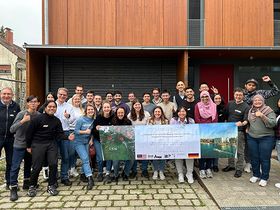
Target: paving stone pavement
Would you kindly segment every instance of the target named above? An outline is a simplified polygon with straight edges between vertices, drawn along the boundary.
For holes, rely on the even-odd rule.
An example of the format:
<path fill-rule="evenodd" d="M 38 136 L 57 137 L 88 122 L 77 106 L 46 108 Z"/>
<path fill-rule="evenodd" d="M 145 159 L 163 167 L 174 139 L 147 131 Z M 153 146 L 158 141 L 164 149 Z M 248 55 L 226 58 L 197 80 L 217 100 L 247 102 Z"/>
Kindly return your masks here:
<path fill-rule="evenodd" d="M 142 178 L 139 172 L 136 179 L 130 179 L 129 181 L 125 182 L 120 179 L 119 183 L 104 184 L 100 182 L 96 182 L 94 187 L 91 191 L 86 190 L 86 183 L 79 182 L 79 178 L 72 178 L 73 185 L 69 187 L 59 184 L 59 196 L 50 196 L 46 191 L 47 183 L 40 178 L 40 186 L 36 197 L 32 198 L 27 196 L 27 192 L 21 189 L 18 193 L 20 198 L 15 202 L 11 202 L 9 199 L 9 191 L 5 190 L 5 186 L 4 183 L 0 183 L 0 209 L 72 209 L 83 210 L 92 209 L 96 210 L 100 209 L 117 210 L 128 210 L 133 209 L 137 210 L 160 209 L 170 209 L 175 210 L 179 209 L 186 210 L 215 210 L 219 209 L 210 197 L 197 181 L 191 185 L 187 183 L 179 184 L 175 170 L 168 166 L 166 172 L 166 180 L 162 181 L 155 181 L 151 179 L 152 174 L 150 169 L 150 179 Z M 22 185 L 20 179 L 20 188 Z"/>
<path fill-rule="evenodd" d="M 271 165 L 270 178 L 267 187 L 261 187 L 256 183 L 250 183 L 249 179 L 252 175 L 252 173 L 243 173 L 242 177 L 236 178 L 233 176 L 235 172 L 234 171 L 228 172 L 222 172 L 214 173 L 214 178 L 210 179 L 205 179 L 201 180 L 203 185 L 209 192 L 213 197 L 216 202 L 221 208 L 232 207 L 260 207 L 269 206 L 271 207 L 276 206 L 280 208 L 280 196 L 279 194 L 280 190 L 275 187 L 275 183 L 280 182 L 280 163 L 276 160 L 272 158 Z M 219 159 L 219 168 L 221 169 L 225 167 L 227 163 L 227 159 Z M 207 201 L 205 203 L 206 207 L 208 205 Z M 213 201 L 209 200 L 210 204 Z"/>

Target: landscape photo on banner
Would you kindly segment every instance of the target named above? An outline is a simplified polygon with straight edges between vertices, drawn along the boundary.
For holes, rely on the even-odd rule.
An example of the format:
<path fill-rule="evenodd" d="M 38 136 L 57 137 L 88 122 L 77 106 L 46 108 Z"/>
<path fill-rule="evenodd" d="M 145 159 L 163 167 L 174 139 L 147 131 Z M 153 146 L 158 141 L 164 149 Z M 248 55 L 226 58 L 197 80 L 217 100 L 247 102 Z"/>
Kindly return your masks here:
<path fill-rule="evenodd" d="M 238 133 L 237 126 L 233 123 L 212 123 L 210 124 L 198 124 L 176 125 L 155 125 L 135 126 L 101 126 L 99 130 L 102 148 L 103 158 L 105 160 L 132 160 L 136 159 L 140 160 L 147 159 L 183 159 L 206 158 L 225 158 L 236 157 Z"/>

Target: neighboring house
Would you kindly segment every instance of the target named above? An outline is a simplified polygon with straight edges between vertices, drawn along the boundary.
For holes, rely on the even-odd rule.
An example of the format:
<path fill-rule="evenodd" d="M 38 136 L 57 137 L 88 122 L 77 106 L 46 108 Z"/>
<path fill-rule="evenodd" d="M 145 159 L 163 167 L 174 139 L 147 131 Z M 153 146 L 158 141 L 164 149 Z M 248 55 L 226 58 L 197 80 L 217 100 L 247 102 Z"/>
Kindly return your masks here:
<path fill-rule="evenodd" d="M 18 46 L 13 43 L 13 33 L 10 28 L 5 28 L 5 38 L 0 38 L 0 89 L 8 86 L 12 88 L 15 94 L 15 100 L 20 103 L 24 100 L 25 94 L 25 84 L 18 81 L 26 81 L 26 57 L 25 50 Z"/>

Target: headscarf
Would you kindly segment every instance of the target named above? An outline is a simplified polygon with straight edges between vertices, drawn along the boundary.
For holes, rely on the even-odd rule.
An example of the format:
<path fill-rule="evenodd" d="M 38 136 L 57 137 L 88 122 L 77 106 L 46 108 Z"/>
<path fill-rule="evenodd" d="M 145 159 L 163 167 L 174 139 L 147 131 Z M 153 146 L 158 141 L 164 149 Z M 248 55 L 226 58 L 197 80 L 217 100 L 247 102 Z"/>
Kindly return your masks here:
<path fill-rule="evenodd" d="M 257 117 L 256 117 L 255 113 L 258 111 L 260 111 L 263 115 L 267 116 L 270 113 L 274 111 L 271 108 L 265 104 L 265 100 L 264 100 L 263 96 L 262 96 L 258 94 L 254 96 L 252 100 L 254 102 L 255 99 L 258 98 L 262 101 L 262 106 L 258 108 L 254 107 L 254 106 L 253 104 L 250 110 L 249 109 L 248 120 L 251 121 L 255 121 Z"/>
<path fill-rule="evenodd" d="M 202 96 L 208 96 L 208 102 L 209 103 L 205 104 L 202 102 L 201 101 L 197 103 L 200 115 L 202 118 L 207 119 L 211 117 L 212 119 L 212 121 L 216 118 L 217 114 L 216 104 L 213 102 L 208 91 L 202 91 L 200 94 L 200 98 L 201 100 Z"/>

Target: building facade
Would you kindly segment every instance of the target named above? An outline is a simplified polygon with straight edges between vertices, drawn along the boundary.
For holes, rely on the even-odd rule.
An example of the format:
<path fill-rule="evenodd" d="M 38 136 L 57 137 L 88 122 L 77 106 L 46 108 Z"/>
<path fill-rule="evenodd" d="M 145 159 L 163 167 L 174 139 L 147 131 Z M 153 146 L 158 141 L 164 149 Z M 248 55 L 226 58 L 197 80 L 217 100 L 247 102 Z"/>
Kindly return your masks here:
<path fill-rule="evenodd" d="M 175 91 L 175 84 L 179 79 L 197 89 L 200 82 L 207 82 L 211 86 L 217 87 L 226 100 L 232 99 L 233 88 L 237 86 L 243 87 L 246 80 L 253 77 L 260 81 L 260 88 L 267 88 L 266 84 L 261 82 L 261 77 L 268 74 L 276 83 L 280 85 L 280 64 L 279 60 L 280 52 L 280 25 L 278 16 L 280 7 L 278 0 L 153 0 L 43 0 L 43 29 L 42 45 L 26 45 L 27 51 L 27 92 L 43 97 L 46 92 L 55 90 L 61 86 L 68 87 L 72 93 L 76 84 L 80 83 L 84 84 L 86 89 L 94 89 L 98 94 L 103 94 L 108 90 L 122 90 L 125 94 L 133 90 L 139 98 L 143 92 L 155 87 Z"/>

